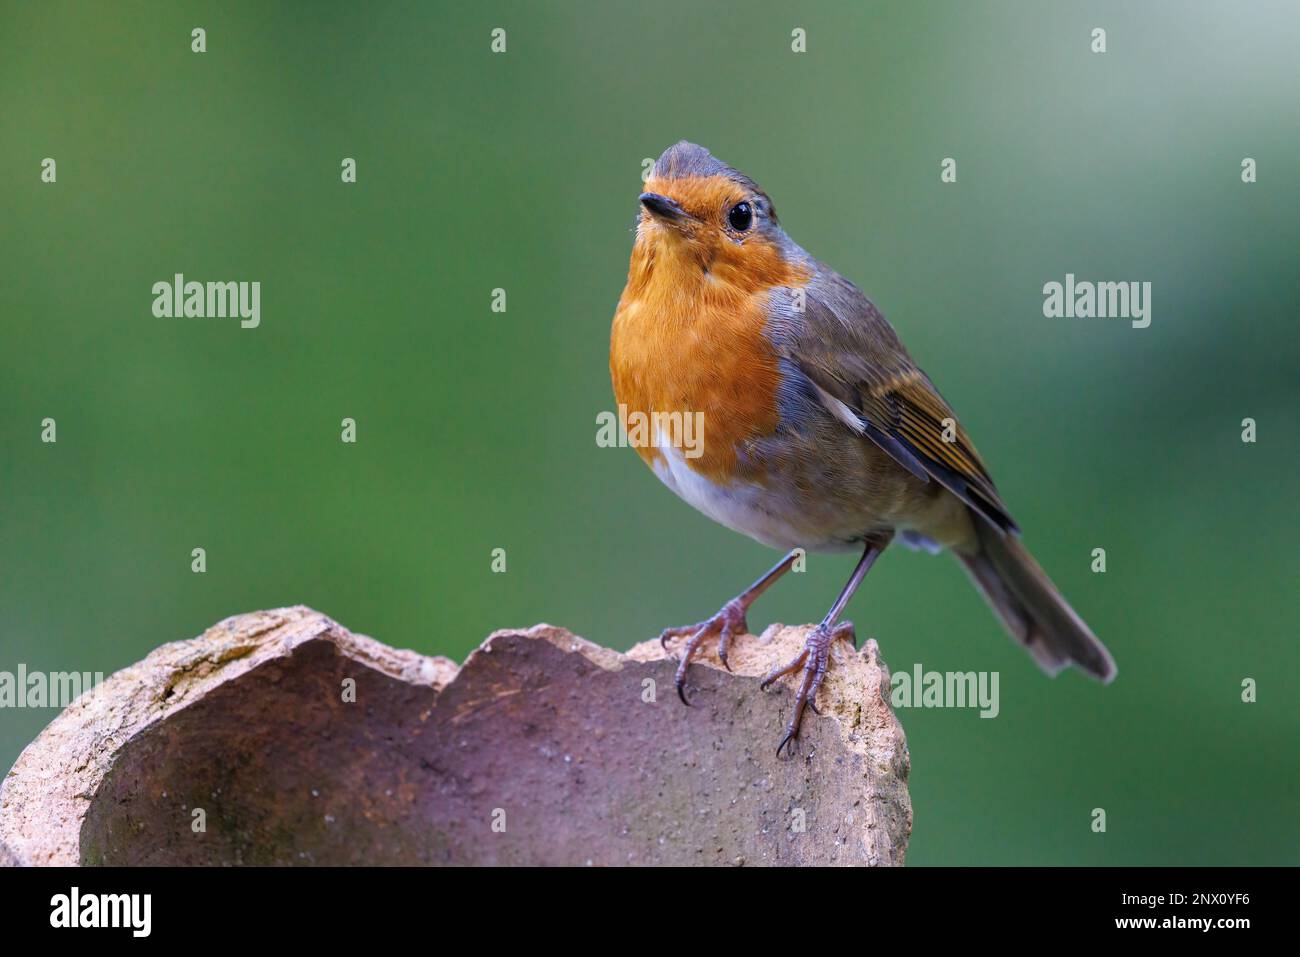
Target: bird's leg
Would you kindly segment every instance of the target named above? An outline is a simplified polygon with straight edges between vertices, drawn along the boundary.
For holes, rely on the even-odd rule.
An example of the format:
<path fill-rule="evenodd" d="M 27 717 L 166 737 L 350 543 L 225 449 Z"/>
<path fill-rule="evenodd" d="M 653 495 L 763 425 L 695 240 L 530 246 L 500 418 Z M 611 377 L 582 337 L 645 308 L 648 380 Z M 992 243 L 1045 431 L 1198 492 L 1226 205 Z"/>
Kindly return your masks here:
<path fill-rule="evenodd" d="M 803 668 L 791 715 L 777 750 L 778 755 L 785 746 L 792 743 L 798 734 L 805 705 L 809 705 L 816 711 L 815 699 L 828 667 L 830 650 L 835 640 L 842 637 L 851 637 L 856 648 L 856 638 L 851 622 L 838 623 L 839 617 L 874 562 L 893 537 L 890 533 L 875 538 L 868 543 L 853 573 L 823 620 L 810 632 L 800 653 L 787 663 L 772 670 L 761 682 L 760 687 L 765 689 L 780 677 Z"/>
<path fill-rule="evenodd" d="M 690 635 L 682 653 L 675 675 L 676 690 L 683 703 L 688 704 L 684 690 L 684 682 L 689 661 L 705 639 L 714 634 L 719 635 L 718 656 L 724 666 L 731 670 L 727 660 L 730 641 L 733 636 L 748 632 L 747 611 L 757 598 L 790 569 L 799 554 L 796 548 L 740 594 L 726 603 L 714 616 L 696 624 L 665 629 L 660 636 L 661 643 L 666 649 L 669 639 Z"/>

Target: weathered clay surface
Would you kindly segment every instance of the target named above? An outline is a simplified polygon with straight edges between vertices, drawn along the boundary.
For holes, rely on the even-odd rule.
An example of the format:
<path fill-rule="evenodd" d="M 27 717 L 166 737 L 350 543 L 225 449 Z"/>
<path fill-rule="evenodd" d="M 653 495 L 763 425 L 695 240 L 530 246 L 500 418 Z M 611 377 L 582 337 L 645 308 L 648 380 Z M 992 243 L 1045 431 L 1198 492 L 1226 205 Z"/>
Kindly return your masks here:
<path fill-rule="evenodd" d="M 232 617 L 193 640 L 165 645 L 72 704 L 24 751 L 0 788 L 0 864 L 901 864 L 911 827 L 907 749 L 902 730 L 888 706 L 888 674 L 873 640 L 858 654 L 842 643 L 818 700 L 824 716 L 808 713 L 794 758 L 774 753 L 794 693 L 787 684 L 760 693 L 757 677 L 801 648 L 806 628 L 771 627 L 762 639 L 741 638 L 731 652 L 732 675 L 706 657 L 691 668 L 692 708 L 680 704 L 671 685 L 675 662 L 651 641 L 619 654 L 547 625 L 495 632 L 458 670 L 452 661 L 396 650 L 349 631 L 312 609 L 296 607 Z"/>

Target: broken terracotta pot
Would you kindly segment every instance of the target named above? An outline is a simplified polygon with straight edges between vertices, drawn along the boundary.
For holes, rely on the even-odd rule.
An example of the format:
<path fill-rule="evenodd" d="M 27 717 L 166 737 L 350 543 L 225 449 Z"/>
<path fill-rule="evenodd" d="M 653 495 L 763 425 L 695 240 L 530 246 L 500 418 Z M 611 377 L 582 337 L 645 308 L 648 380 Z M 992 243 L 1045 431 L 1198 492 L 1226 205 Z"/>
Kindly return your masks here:
<path fill-rule="evenodd" d="M 761 639 L 742 638 L 733 645 L 730 674 L 706 655 L 690 669 L 691 707 L 683 707 L 673 689 L 674 660 L 652 640 L 622 655 L 549 625 L 495 632 L 458 669 L 451 660 L 392 649 L 303 606 L 234 616 L 192 640 L 166 644 L 71 705 L 24 751 L 0 788 L 0 862 L 23 864 L 292 865 L 546 864 L 902 864 L 912 822 L 905 737 L 888 704 L 889 676 L 873 640 L 858 654 L 842 642 L 819 698 L 822 716 L 808 713 L 794 756 L 775 754 L 794 691 L 784 683 L 761 693 L 757 678 L 801 648 L 807 628 L 772 627 Z"/>

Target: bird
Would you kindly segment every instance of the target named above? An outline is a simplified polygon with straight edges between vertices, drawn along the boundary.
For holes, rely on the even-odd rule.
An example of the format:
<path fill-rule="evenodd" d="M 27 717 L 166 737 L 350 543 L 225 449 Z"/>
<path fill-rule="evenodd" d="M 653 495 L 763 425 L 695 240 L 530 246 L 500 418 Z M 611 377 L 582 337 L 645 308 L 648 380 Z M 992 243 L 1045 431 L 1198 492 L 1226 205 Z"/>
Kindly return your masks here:
<path fill-rule="evenodd" d="M 1052 676 L 1070 664 L 1106 684 L 1117 674 L 1113 658 L 1032 557 L 974 445 L 955 414 L 879 310 L 853 283 L 811 256 L 783 230 L 770 197 L 758 184 L 699 145 L 683 140 L 665 150 L 644 178 L 628 274 L 611 326 L 610 371 L 620 422 L 651 423 L 631 445 L 664 484 L 704 516 L 787 554 L 710 618 L 662 631 L 662 644 L 684 638 L 674 686 L 684 704 L 687 668 L 706 641 L 715 640 L 724 667 L 732 639 L 748 633 L 747 613 L 754 602 L 807 552 L 855 552 L 861 556 L 848 580 L 797 656 L 765 675 L 761 688 L 797 671 L 795 699 L 776 754 L 796 742 L 806 705 L 814 709 L 836 640 L 857 641 L 852 621 L 841 620 L 849 601 L 884 550 L 895 540 L 911 548 L 953 553 L 1009 633 Z M 700 423 L 693 445 L 682 440 L 689 422 Z"/>

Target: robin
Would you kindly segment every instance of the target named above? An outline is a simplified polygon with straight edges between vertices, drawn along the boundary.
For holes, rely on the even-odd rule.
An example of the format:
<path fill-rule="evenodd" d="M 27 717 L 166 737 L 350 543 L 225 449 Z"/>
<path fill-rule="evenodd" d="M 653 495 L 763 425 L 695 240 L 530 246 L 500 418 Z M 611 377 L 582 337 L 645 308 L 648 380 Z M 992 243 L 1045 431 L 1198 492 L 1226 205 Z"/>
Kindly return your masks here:
<path fill-rule="evenodd" d="M 756 183 L 697 145 L 682 140 L 661 154 L 644 186 L 628 278 L 611 326 L 611 375 L 621 418 L 651 424 L 636 450 L 666 486 L 713 520 L 789 554 L 704 622 L 663 631 L 661 642 L 686 637 L 674 681 L 682 701 L 688 664 L 706 640 L 715 639 L 724 666 L 732 638 L 748 632 L 747 612 L 756 599 L 791 568 L 801 550 L 862 552 L 849 580 L 796 657 L 763 678 L 763 689 L 783 675 L 800 672 L 794 705 L 777 753 L 797 737 L 806 704 L 813 707 L 836 639 L 856 639 L 851 622 L 840 620 L 847 604 L 878 557 L 895 538 L 911 547 L 953 553 L 1011 634 L 1050 675 L 1071 664 L 1105 683 L 1116 675 L 1113 659 L 1028 552 L 975 447 L 927 375 L 913 361 L 890 324 L 856 286 L 808 254 L 783 231 L 770 198 Z M 681 423 L 699 420 L 698 444 L 685 446 Z"/>

